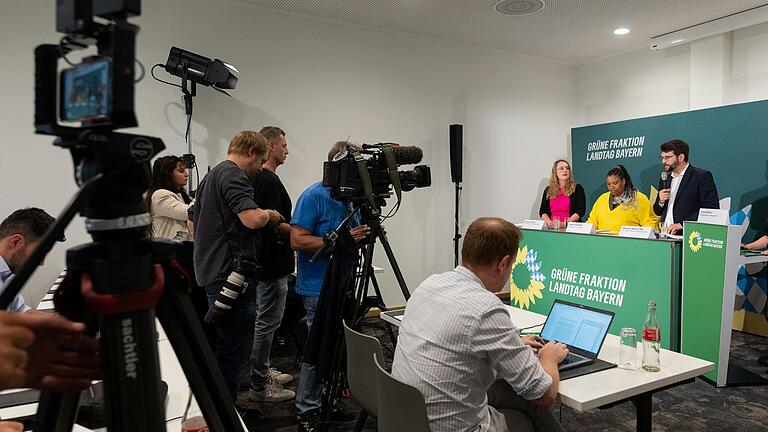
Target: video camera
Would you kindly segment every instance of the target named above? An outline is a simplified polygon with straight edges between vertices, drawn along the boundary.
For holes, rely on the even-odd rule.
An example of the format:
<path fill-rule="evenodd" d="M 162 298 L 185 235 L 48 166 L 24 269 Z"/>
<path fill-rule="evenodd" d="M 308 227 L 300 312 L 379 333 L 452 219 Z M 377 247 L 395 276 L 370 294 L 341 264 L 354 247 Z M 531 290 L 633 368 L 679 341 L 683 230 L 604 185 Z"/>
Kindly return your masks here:
<path fill-rule="evenodd" d="M 347 200 L 354 203 L 362 203 L 372 200 L 383 206 L 383 199 L 391 197 L 393 187 L 399 198 L 400 190 L 407 191 L 431 185 L 431 171 L 428 165 L 418 165 L 412 170 L 397 170 L 398 166 L 419 163 L 424 155 L 422 149 L 415 146 L 401 146 L 391 143 L 381 143 L 377 144 L 362 144 L 362 150 L 350 145 L 343 149 L 330 161 L 324 163 L 323 176 L 323 185 L 330 188 L 332 197 L 338 200 Z"/>
<path fill-rule="evenodd" d="M 35 50 L 36 85 L 35 90 L 35 127 L 37 133 L 62 136 L 79 134 L 85 128 L 96 128 L 107 130 L 138 126 L 134 109 L 135 43 L 138 27 L 127 22 L 127 17 L 140 15 L 140 0 L 96 0 L 92 1 L 72 0 L 59 0 L 57 4 L 57 31 L 64 34 L 58 45 L 48 44 L 38 46 Z M 97 54 L 83 59 L 81 64 L 73 64 L 66 56 L 74 50 L 85 49 L 94 44 L 97 48 Z M 59 75 L 58 61 L 61 57 L 72 67 L 62 70 Z M 104 22 L 94 21 L 94 15 L 103 18 Z M 59 122 L 71 123 L 67 127 Z M 72 123 L 81 123 L 78 128 Z"/>
<path fill-rule="evenodd" d="M 53 144 L 71 150 L 75 165 L 76 180 L 81 187 L 100 173 L 106 178 L 93 192 L 105 200 L 91 200 L 80 213 L 87 218 L 102 220 L 147 214 L 142 195 L 149 185 L 150 159 L 165 147 L 161 139 L 153 137 L 114 132 L 118 129 L 139 126 L 134 110 L 134 95 L 136 65 L 135 50 L 138 27 L 127 22 L 128 17 L 141 15 L 140 0 L 57 0 L 56 5 L 56 30 L 64 35 L 57 44 L 45 44 L 35 47 L 35 131 L 39 134 L 59 136 Z M 74 51 L 95 47 L 97 52 L 76 64 L 67 57 Z M 136 226 L 149 224 L 148 216 L 138 216 L 129 223 Z M 104 229 L 87 222 L 88 231 Z M 59 60 L 63 60 L 70 66 L 59 71 Z"/>

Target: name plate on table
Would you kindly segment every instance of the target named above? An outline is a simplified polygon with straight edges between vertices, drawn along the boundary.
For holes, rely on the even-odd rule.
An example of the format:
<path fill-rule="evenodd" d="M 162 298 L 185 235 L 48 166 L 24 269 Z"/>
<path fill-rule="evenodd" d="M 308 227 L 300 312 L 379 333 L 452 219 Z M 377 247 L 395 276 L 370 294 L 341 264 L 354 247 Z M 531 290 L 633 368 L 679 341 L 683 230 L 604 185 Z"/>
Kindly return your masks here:
<path fill-rule="evenodd" d="M 619 237 L 635 238 L 646 239 L 655 239 L 656 237 L 652 228 L 648 227 L 636 226 L 622 226 L 619 233 Z"/>
<path fill-rule="evenodd" d="M 729 211 L 721 209 L 711 209 L 701 208 L 699 211 L 697 222 L 718 225 L 722 225 L 727 226 L 729 223 Z"/>
<path fill-rule="evenodd" d="M 546 230 L 547 226 L 543 220 L 525 220 L 520 226 L 520 228 L 524 229 L 542 231 Z"/>
<path fill-rule="evenodd" d="M 593 224 L 589 223 L 575 222 L 569 222 L 567 226 L 565 231 L 566 233 L 589 234 L 594 234 L 595 232 Z"/>

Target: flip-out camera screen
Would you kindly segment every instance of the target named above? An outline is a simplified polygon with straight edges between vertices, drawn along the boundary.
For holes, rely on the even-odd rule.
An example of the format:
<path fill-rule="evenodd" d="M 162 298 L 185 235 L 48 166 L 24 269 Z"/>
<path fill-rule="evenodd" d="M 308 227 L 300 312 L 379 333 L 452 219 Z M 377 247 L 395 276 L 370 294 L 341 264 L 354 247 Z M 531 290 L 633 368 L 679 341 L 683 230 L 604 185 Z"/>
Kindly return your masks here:
<path fill-rule="evenodd" d="M 105 58 L 95 61 L 81 64 L 69 69 L 63 70 L 60 77 L 60 117 L 62 121 L 79 122 L 87 122 L 92 121 L 101 122 L 109 119 L 111 112 L 111 62 Z"/>

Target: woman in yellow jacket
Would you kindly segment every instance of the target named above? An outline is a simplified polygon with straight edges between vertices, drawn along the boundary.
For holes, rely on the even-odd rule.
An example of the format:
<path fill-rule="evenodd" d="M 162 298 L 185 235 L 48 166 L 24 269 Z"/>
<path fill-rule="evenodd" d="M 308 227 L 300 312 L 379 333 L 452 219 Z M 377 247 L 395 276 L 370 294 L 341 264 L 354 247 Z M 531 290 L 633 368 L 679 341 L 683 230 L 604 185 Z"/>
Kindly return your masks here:
<path fill-rule="evenodd" d="M 606 230 L 618 232 L 622 226 L 646 226 L 654 229 L 658 228 L 657 218 L 653 213 L 650 201 L 644 194 L 636 190 L 625 167 L 621 165 L 617 165 L 607 172 L 606 183 L 609 191 L 601 195 L 593 206 L 587 223 L 593 224 L 596 230 Z"/>

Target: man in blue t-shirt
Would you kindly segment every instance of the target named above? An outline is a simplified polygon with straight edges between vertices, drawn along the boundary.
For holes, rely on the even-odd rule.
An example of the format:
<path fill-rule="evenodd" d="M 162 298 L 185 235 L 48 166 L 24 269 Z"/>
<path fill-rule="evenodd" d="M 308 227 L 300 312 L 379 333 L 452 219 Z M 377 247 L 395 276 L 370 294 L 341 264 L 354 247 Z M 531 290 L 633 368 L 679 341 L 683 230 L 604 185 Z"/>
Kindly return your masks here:
<path fill-rule="evenodd" d="M 314 252 L 321 248 L 323 235 L 336 229 L 341 222 L 346 218 L 351 210 L 349 204 L 337 200 L 331 197 L 331 190 L 319 182 L 312 185 L 301 194 L 296 205 L 291 222 L 291 247 L 298 252 L 297 280 L 295 290 L 302 298 L 303 304 L 307 312 L 307 320 L 308 332 L 311 328 L 326 270 L 329 264 L 329 254 L 322 255 L 313 264 L 309 260 Z M 296 397 L 296 406 L 300 424 L 299 432 L 309 432 L 317 430 L 320 426 L 322 401 L 322 385 L 316 378 L 314 366 L 303 362 Z M 366 238 L 371 229 L 366 225 L 359 225 L 359 218 L 348 224 L 356 226 L 349 230 L 353 237 L 358 242 Z M 341 140 L 333 145 L 328 155 L 329 162 L 339 152 L 346 149 L 349 143 Z"/>

